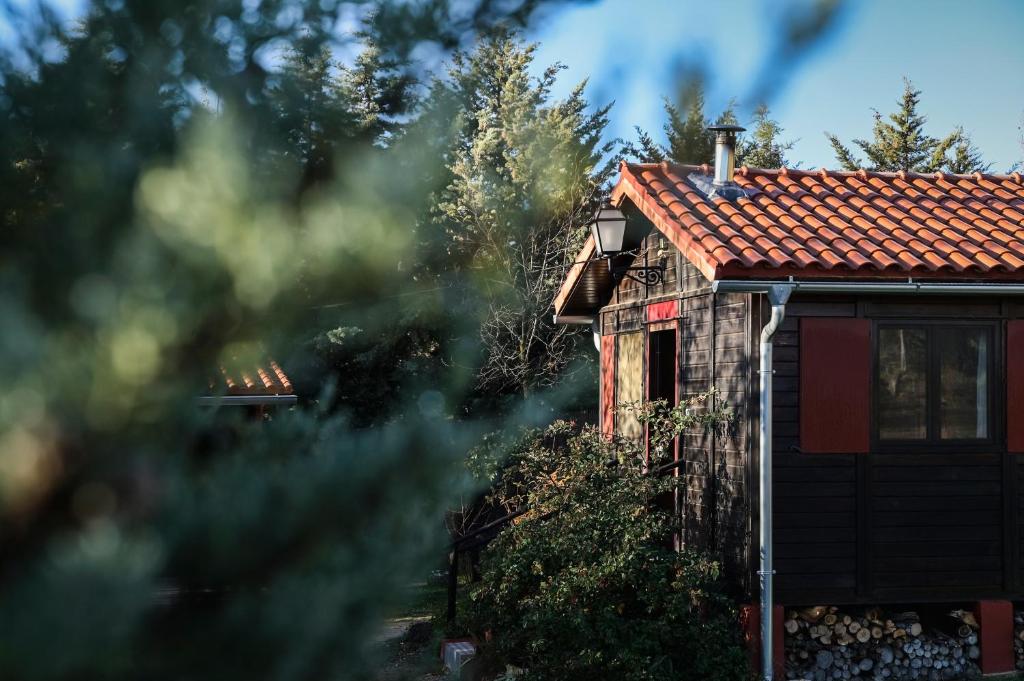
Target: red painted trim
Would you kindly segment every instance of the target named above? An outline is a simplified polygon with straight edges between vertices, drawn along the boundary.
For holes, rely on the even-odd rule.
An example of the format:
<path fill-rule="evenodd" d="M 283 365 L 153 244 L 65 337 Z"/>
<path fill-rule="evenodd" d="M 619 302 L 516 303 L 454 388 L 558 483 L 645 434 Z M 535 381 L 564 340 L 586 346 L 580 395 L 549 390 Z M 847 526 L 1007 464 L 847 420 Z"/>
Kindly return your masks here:
<path fill-rule="evenodd" d="M 1009 452 L 1024 453 L 1024 320 L 1012 320 L 1007 322 L 1006 361 L 1007 404 L 1006 408 L 1007 444 Z"/>
<path fill-rule="evenodd" d="M 870 444 L 871 364 L 870 321 L 865 319 L 837 318 L 802 318 L 800 323 L 800 446 L 802 451 L 812 453 L 862 453 L 868 451 Z"/>
<path fill-rule="evenodd" d="M 646 321 L 649 323 L 660 321 L 673 319 L 679 316 L 679 300 L 671 300 L 662 302 L 650 304 L 646 306 Z"/>
<path fill-rule="evenodd" d="M 761 668 L 760 607 L 757 603 L 740 606 L 740 622 L 744 644 L 748 651 L 751 668 L 760 673 Z M 773 664 L 775 677 L 784 678 L 785 670 L 785 648 L 784 607 L 776 604 L 773 608 Z"/>
<path fill-rule="evenodd" d="M 600 341 L 601 345 L 600 354 L 600 372 L 601 376 L 600 393 L 600 431 L 611 439 L 615 429 L 615 352 L 616 344 L 614 335 L 602 335 Z"/>
<path fill-rule="evenodd" d="M 1001 600 L 978 601 L 975 607 L 975 616 L 979 624 L 980 664 L 982 674 L 997 674 L 1015 671 L 1015 658 L 1013 646 L 1014 634 L 1013 607 L 1009 601 Z"/>

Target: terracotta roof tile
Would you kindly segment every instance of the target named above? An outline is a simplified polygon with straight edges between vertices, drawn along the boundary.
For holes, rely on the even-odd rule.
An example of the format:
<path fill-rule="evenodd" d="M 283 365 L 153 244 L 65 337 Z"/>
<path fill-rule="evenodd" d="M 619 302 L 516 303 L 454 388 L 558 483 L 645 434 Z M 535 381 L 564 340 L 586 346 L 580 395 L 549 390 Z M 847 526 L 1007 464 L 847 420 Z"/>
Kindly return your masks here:
<path fill-rule="evenodd" d="M 614 199 L 630 198 L 709 279 L 771 275 L 771 269 L 782 275 L 951 278 L 1024 280 L 1024 179 L 1018 174 L 1004 176 L 980 174 L 965 175 L 905 173 L 738 169 L 734 182 L 751 193 L 740 199 L 707 198 L 688 178 L 694 174 L 709 174 L 709 167 L 665 164 L 622 164 L 622 175 L 613 195 Z"/>
<path fill-rule="evenodd" d="M 236 363 L 229 366 L 220 366 L 220 381 L 210 380 L 210 389 L 212 393 L 223 393 L 229 395 L 289 395 L 294 394 L 292 382 L 277 362 L 272 359 L 268 359 L 263 364 L 255 366 L 240 366 Z"/>

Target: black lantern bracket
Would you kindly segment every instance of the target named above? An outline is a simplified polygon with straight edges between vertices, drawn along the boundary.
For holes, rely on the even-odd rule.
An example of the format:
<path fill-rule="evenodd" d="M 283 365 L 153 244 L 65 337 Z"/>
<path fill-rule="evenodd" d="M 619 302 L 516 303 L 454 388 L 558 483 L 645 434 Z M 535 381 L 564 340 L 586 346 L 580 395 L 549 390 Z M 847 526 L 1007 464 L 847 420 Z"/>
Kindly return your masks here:
<path fill-rule="evenodd" d="M 647 287 L 659 285 L 663 282 L 666 269 L 663 258 L 657 265 L 631 266 L 621 265 L 622 257 L 636 253 L 636 248 L 650 232 L 650 224 L 645 221 L 628 219 L 624 213 L 606 200 L 596 212 L 590 224 L 590 228 L 596 251 L 598 257 L 592 260 L 606 260 L 613 280 L 618 282 L 625 278 L 631 279 Z"/>
<path fill-rule="evenodd" d="M 663 259 L 656 265 L 650 265 L 631 267 L 615 266 L 613 262 L 613 258 L 606 258 L 608 263 L 610 273 L 614 281 L 619 282 L 624 278 L 628 278 L 641 284 L 646 287 L 655 286 L 662 284 L 664 280 L 664 274 L 666 270 Z"/>

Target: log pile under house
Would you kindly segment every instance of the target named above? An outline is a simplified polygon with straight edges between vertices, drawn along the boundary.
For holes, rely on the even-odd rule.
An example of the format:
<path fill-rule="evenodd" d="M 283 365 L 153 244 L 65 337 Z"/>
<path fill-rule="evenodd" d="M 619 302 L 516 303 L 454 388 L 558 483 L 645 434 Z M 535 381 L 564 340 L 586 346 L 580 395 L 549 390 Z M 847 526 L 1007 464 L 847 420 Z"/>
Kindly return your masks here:
<path fill-rule="evenodd" d="M 1018 174 L 935 174 L 733 169 L 734 128 L 718 129 L 717 167 L 626 163 L 592 234 L 570 268 L 553 305 L 557 322 L 592 326 L 600 356 L 600 424 L 606 433 L 644 439 L 643 426 L 618 406 L 641 398 L 676 402 L 711 389 L 736 415 L 727 433 L 685 433 L 673 447 L 684 490 L 677 503 L 683 526 L 680 543 L 718 555 L 751 621 L 751 639 L 765 641 L 759 662 L 766 679 L 782 669 L 785 610 L 819 604 L 842 606 L 848 613 L 874 606 L 949 603 L 973 612 L 981 624 L 979 665 L 987 673 L 1014 668 L 1013 600 L 1024 600 L 1024 273 L 1024 179 Z M 619 213 L 620 243 L 602 225 L 611 208 Z"/>

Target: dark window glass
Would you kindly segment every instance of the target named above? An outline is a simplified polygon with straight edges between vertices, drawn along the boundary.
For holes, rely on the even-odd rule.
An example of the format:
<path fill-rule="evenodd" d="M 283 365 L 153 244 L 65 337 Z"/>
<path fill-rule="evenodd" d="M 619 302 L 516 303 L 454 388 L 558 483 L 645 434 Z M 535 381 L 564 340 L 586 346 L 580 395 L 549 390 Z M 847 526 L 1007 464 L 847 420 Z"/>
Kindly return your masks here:
<path fill-rule="evenodd" d="M 919 328 L 882 328 L 879 333 L 878 394 L 879 398 L 877 422 L 880 440 L 917 440 L 927 438 L 927 386 L 928 346 L 926 330 Z"/>
<path fill-rule="evenodd" d="M 945 325 L 925 323 L 913 326 L 879 326 L 876 385 L 877 411 L 875 416 L 878 440 L 884 442 L 918 442 L 936 444 L 940 442 L 989 441 L 993 438 L 991 421 L 993 393 L 990 374 L 993 363 L 993 327 L 987 326 Z"/>
<path fill-rule="evenodd" d="M 940 408 L 939 413 L 940 439 L 984 439 L 989 437 L 989 385 L 988 372 L 990 351 L 988 334 L 985 329 L 952 327 L 942 329 L 937 335 L 938 347 Z"/>

